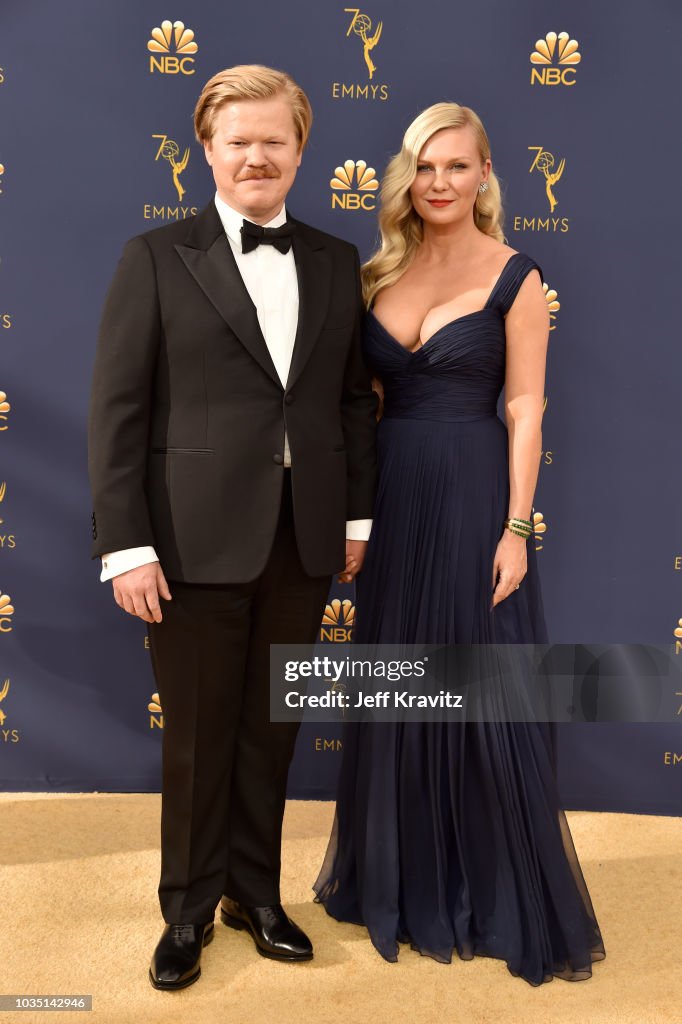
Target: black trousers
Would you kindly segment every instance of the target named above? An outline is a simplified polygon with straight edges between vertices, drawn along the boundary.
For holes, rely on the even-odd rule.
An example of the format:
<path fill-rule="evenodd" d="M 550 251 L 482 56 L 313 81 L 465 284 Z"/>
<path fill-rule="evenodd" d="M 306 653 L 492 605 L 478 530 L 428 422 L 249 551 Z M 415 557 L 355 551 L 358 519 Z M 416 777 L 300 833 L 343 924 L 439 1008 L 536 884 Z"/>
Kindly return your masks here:
<path fill-rule="evenodd" d="M 153 667 L 164 716 L 162 773 L 161 868 L 159 895 L 163 917 L 167 923 L 199 923 L 210 920 L 223 893 L 251 907 L 279 903 L 281 835 L 288 772 L 299 724 L 269 722 L 269 644 L 274 643 L 313 643 L 319 629 L 332 577 L 308 577 L 301 566 L 295 539 L 291 493 L 291 471 L 283 470 L 285 476 L 279 522 L 266 569 L 256 580 L 241 584 L 205 585 L 170 582 L 171 602 L 162 602 L 163 622 L 150 624 L 149 633 Z"/>

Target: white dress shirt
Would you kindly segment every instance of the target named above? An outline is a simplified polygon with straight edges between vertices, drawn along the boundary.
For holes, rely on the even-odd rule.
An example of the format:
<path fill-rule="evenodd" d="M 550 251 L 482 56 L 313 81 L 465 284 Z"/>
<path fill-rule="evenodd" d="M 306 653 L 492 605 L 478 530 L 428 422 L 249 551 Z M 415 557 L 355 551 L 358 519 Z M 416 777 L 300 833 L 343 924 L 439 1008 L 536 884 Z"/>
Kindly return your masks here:
<path fill-rule="evenodd" d="M 244 283 L 255 306 L 261 330 L 282 385 L 286 387 L 298 324 L 299 301 L 298 284 L 293 247 L 286 253 L 280 253 L 273 245 L 261 245 L 247 254 L 241 252 L 241 228 L 245 217 L 227 205 L 216 192 L 215 204 Z M 102 582 L 129 570 L 159 560 L 153 546 L 143 546 L 105 554 L 102 558 L 102 571 L 100 577 Z M 368 540 L 373 520 L 346 521 L 346 538 L 352 540 Z M 287 221 L 285 205 L 264 227 L 279 227 Z M 284 437 L 284 467 L 291 467 L 291 454 L 286 433 Z"/>

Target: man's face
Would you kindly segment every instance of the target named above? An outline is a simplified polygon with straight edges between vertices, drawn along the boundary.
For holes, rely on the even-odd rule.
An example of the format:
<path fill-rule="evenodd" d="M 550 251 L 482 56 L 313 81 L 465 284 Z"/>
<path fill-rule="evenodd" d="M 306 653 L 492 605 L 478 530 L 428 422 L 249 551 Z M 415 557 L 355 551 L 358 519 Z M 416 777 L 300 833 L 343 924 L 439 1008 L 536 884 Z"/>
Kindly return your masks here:
<path fill-rule="evenodd" d="M 210 141 L 204 144 L 206 158 L 212 169 L 218 193 L 224 201 L 255 223 L 264 224 L 279 212 L 295 178 L 302 157 L 294 125 L 291 107 L 287 99 L 277 97 L 265 100 L 242 100 L 228 103 L 219 110 L 215 122 L 215 131 Z"/>

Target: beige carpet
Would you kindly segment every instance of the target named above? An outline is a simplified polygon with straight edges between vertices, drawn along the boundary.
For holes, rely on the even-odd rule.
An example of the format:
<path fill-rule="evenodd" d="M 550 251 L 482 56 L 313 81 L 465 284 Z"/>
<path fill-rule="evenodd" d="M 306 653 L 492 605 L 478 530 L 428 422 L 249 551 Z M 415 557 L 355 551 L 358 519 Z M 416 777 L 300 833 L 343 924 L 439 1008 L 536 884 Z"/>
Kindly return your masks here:
<path fill-rule="evenodd" d="M 443 966 L 404 947 L 397 965 L 383 962 L 360 927 L 337 924 L 312 902 L 310 889 L 325 850 L 333 809 L 331 803 L 295 802 L 288 804 L 283 851 L 283 894 L 288 911 L 312 937 L 317 954 L 310 964 L 277 964 L 259 957 L 248 937 L 217 924 L 215 941 L 204 951 L 202 976 L 196 985 L 176 994 L 153 991 L 147 976 L 148 962 L 162 927 L 157 900 L 160 798 L 156 795 L 116 795 L 0 794 L 1 993 L 93 994 L 93 1014 L 0 1013 L 0 1021 L 91 1020 L 114 1024 L 209 1024 L 319 1024 L 452 1024 L 682 1024 L 681 914 L 682 904 L 682 818 L 571 812 L 568 818 L 608 951 L 588 982 L 568 983 L 557 979 L 536 989 L 511 976 L 502 962 L 483 958 Z"/>

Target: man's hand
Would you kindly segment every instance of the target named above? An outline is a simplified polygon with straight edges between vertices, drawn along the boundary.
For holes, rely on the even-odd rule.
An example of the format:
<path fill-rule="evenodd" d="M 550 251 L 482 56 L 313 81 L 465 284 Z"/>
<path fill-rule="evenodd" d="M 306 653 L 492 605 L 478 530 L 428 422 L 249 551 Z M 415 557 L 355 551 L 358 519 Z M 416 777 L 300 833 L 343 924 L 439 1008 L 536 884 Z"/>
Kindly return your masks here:
<path fill-rule="evenodd" d="M 367 541 L 347 540 L 346 541 L 346 556 L 345 571 L 339 574 L 337 578 L 339 583 L 350 583 L 362 568 L 363 563 L 367 546 Z"/>
<path fill-rule="evenodd" d="M 155 622 L 159 623 L 163 620 L 158 596 L 171 601 L 171 594 L 159 562 L 152 562 L 135 568 L 114 577 L 112 581 L 114 597 L 118 605 L 129 614 L 139 617 L 148 623 Z"/>

